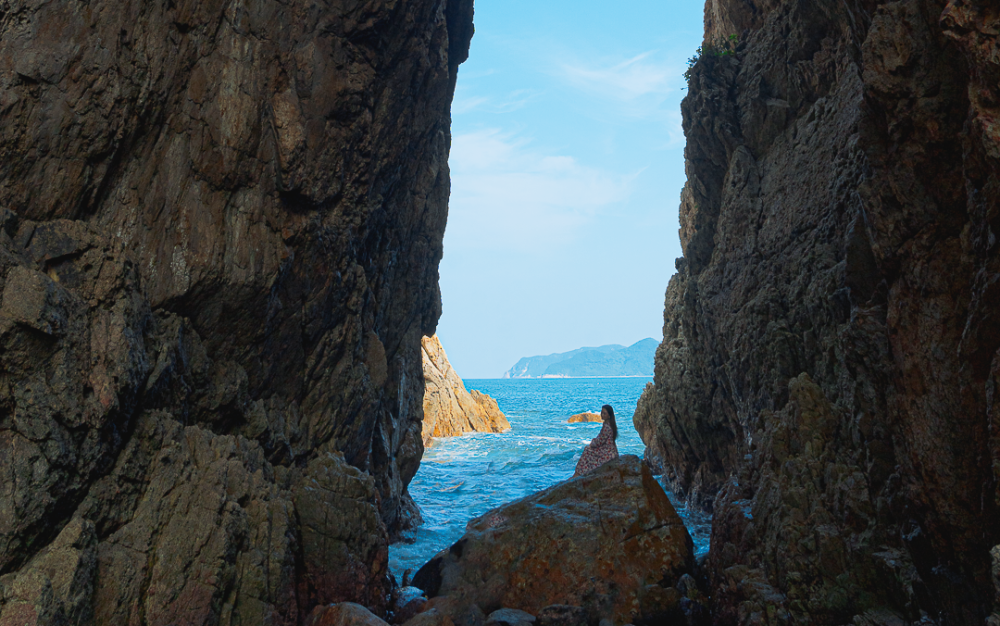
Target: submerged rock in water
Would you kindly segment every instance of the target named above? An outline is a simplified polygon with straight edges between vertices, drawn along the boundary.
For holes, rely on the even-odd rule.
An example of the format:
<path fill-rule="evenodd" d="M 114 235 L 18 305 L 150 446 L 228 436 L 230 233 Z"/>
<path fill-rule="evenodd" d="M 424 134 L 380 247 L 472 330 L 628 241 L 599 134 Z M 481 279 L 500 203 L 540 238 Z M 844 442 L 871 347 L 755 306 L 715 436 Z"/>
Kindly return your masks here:
<path fill-rule="evenodd" d="M 458 436 L 471 432 L 505 432 L 510 429 L 510 424 L 494 399 L 476 390 L 467 391 L 462 380 L 451 366 L 438 337 L 434 335 L 422 339 L 422 358 L 425 388 L 423 404 L 424 414 L 422 437 L 426 446 L 432 437 Z"/>
<path fill-rule="evenodd" d="M 461 603 L 474 603 L 489 613 L 505 606 L 536 614 L 549 605 L 564 604 L 583 607 L 591 623 L 609 617 L 616 623 L 628 623 L 638 616 L 647 585 L 671 585 L 694 567 L 692 540 L 662 488 L 653 477 L 648 467 L 635 456 L 625 455 L 589 473 L 501 507 L 469 522 L 466 534 L 450 548 L 438 554 L 415 574 L 413 584 L 433 596 L 449 596 Z"/>
<path fill-rule="evenodd" d="M 603 423 L 603 420 L 600 414 L 589 412 L 583 412 L 571 416 L 567 421 L 567 423 Z"/>

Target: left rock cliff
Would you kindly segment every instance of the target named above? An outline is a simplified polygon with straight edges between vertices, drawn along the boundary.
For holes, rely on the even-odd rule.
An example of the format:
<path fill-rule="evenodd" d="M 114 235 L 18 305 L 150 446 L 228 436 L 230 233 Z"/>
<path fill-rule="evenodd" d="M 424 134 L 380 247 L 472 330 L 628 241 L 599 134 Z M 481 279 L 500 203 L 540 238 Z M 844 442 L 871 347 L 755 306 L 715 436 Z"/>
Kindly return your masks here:
<path fill-rule="evenodd" d="M 466 58 L 472 31 L 472 0 L 263 2 L 97 0 L 0 3 L 0 623 L 133 624 L 301 624 L 315 605 L 351 599 L 384 613 L 387 588 L 387 537 L 407 525 L 412 507 L 406 488 L 422 456 L 421 336 L 434 333 L 441 306 L 437 282 L 449 190 L 450 105 L 459 63 Z"/>
<path fill-rule="evenodd" d="M 428 445 L 433 437 L 458 436 L 473 432 L 489 432 L 498 433 L 510 430 L 510 425 L 495 399 L 476 390 L 467 391 L 463 381 L 451 365 L 438 337 L 434 335 L 422 339 L 422 356 L 425 390 L 423 405 L 424 418 L 422 430 L 423 444 Z"/>

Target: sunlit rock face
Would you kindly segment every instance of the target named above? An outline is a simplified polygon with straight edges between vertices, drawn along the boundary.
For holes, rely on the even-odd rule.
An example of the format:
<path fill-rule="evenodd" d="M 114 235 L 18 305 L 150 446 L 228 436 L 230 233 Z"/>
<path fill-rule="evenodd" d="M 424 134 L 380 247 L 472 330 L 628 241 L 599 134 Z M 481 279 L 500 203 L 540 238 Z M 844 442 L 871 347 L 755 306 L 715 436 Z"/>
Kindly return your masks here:
<path fill-rule="evenodd" d="M 434 437 L 457 436 L 473 432 L 501 433 L 510 430 L 510 424 L 494 399 L 476 390 L 468 391 L 460 377 L 451 365 L 437 335 L 422 339 L 422 360 L 425 389 L 423 403 L 424 418 L 422 429 L 423 445 L 428 445 Z"/>
<path fill-rule="evenodd" d="M 928 620 L 945 624 L 980 624 L 996 609 L 990 552 L 1000 541 L 997 470 L 1000 453 L 994 422 L 1000 346 L 1000 260 L 996 245 L 1000 197 L 1000 63 L 1000 11 L 986 0 L 868 2 L 864 1 L 710 0 L 706 9 L 706 42 L 715 46 L 695 66 L 683 107 L 688 179 L 680 208 L 683 257 L 667 291 L 663 343 L 658 351 L 655 382 L 641 399 L 634 422 L 647 444 L 647 454 L 682 495 L 703 506 L 714 506 L 714 528 L 708 564 L 718 623 L 885 624 Z M 735 54 L 722 54 L 731 36 L 736 34 Z"/>
<path fill-rule="evenodd" d="M 607 619 L 615 623 L 687 623 L 680 607 L 679 580 L 695 567 L 692 541 L 682 521 L 647 466 L 635 456 L 626 455 L 608 462 L 587 474 L 557 484 L 545 490 L 504 505 L 470 521 L 462 538 L 429 561 L 414 575 L 413 584 L 426 592 L 433 605 L 446 614 L 474 605 L 487 614 L 502 608 L 522 610 L 534 615 L 554 604 L 581 608 L 589 625 Z M 667 600 L 654 608 L 654 597 Z M 462 623 L 461 615 L 451 615 L 456 623 Z"/>
<path fill-rule="evenodd" d="M 440 310 L 437 276 L 449 189 L 450 100 L 472 33 L 472 1 L 266 2 L 97 1 L 5 4 L 0 14 L 0 623 L 138 624 L 300 624 L 315 605 L 349 599 L 383 612 L 387 588 L 386 535 L 408 524 L 406 486 L 420 464 L 423 384 L 420 337 L 433 333 Z"/>

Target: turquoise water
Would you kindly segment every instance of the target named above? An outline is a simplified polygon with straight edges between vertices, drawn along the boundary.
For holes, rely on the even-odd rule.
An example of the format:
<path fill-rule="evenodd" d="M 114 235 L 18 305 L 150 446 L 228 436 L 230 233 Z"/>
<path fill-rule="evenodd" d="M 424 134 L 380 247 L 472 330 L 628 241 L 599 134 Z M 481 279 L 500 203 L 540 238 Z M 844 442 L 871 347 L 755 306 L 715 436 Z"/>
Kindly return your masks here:
<path fill-rule="evenodd" d="M 549 487 L 572 476 L 583 447 L 599 432 L 601 424 L 567 424 L 568 416 L 587 411 L 599 413 L 603 404 L 610 404 L 615 410 L 619 431 L 618 446 L 620 453 L 642 456 L 645 447 L 631 422 L 638 398 L 650 378 L 595 378 L 591 379 L 465 380 L 466 387 L 486 393 L 496 399 L 512 426 L 511 432 L 500 434 L 476 434 L 435 440 L 425 451 L 420 468 L 408 489 L 423 513 L 424 523 L 404 541 L 390 546 L 390 567 L 398 580 L 408 568 L 419 568 L 439 551 L 451 545 L 461 537 L 468 521 L 495 507 Z M 710 524 L 709 517 L 678 507 L 693 538 L 698 556 L 707 552 Z"/>

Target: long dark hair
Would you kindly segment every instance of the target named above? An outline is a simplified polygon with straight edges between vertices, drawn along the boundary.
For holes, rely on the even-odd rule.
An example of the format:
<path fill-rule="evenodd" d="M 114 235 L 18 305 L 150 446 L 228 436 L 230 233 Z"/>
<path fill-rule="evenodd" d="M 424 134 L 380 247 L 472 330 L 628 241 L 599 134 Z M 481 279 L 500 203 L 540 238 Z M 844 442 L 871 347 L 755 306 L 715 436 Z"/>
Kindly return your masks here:
<path fill-rule="evenodd" d="M 618 434 L 618 430 L 615 417 L 614 411 L 611 406 L 606 404 L 602 408 L 602 414 L 606 414 L 607 418 L 606 420 L 611 426 L 613 434 L 613 438 L 617 441 Z"/>

